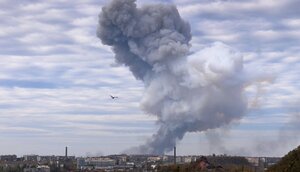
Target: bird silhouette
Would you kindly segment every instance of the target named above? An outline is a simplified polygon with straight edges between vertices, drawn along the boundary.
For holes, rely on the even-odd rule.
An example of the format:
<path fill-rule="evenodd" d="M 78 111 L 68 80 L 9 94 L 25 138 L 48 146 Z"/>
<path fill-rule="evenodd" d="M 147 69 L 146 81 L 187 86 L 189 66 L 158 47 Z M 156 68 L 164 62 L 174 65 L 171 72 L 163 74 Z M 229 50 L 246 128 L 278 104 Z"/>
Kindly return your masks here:
<path fill-rule="evenodd" d="M 119 97 L 110 95 L 111 99 L 115 99 Z"/>

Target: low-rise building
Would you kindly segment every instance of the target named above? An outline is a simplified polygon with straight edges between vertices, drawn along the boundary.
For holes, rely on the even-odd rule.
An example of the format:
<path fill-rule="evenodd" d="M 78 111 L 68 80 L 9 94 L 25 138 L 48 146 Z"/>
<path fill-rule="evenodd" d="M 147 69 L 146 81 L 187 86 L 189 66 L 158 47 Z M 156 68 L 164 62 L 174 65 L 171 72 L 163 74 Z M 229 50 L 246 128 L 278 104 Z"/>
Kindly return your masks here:
<path fill-rule="evenodd" d="M 147 158 L 147 161 L 150 162 L 156 162 L 161 160 L 161 157 L 157 156 L 151 156 Z"/>
<path fill-rule="evenodd" d="M 77 169 L 83 169 L 86 165 L 85 158 L 80 157 L 78 158 L 77 158 L 76 162 L 77 160 L 76 166 L 77 164 Z"/>
<path fill-rule="evenodd" d="M 50 167 L 49 166 L 41 165 L 42 166 L 38 166 L 34 168 L 24 168 L 23 172 L 50 172 Z"/>
<path fill-rule="evenodd" d="M 88 157 L 90 158 L 86 158 L 85 161 L 85 162 L 87 166 L 91 166 L 91 165 L 95 167 L 95 168 L 110 167 L 115 166 L 116 164 L 116 160 L 110 158 L 104 157 Z"/>
<path fill-rule="evenodd" d="M 36 155 L 24 155 L 23 157 L 24 161 L 28 161 L 39 162 L 40 160 L 40 156 Z"/>
<path fill-rule="evenodd" d="M 0 161 L 11 161 L 9 162 L 16 161 L 17 160 L 17 156 L 15 155 L 1 155 L 0 157 Z"/>
<path fill-rule="evenodd" d="M 183 157 L 183 162 L 186 163 L 191 163 L 192 161 L 192 157 L 190 156 L 187 156 Z"/>

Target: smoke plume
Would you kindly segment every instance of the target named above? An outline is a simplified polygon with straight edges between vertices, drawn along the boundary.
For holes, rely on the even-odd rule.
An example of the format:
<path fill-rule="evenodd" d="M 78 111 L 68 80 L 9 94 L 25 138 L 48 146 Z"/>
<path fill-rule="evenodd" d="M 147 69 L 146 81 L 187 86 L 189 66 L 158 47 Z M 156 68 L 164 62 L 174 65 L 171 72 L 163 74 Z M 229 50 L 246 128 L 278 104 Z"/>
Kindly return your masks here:
<path fill-rule="evenodd" d="M 99 23 L 97 32 L 97 36 L 101 39 L 103 44 L 111 46 L 115 54 L 115 59 L 117 63 L 128 66 L 133 75 L 138 79 L 144 81 L 145 89 L 144 95 L 141 101 L 141 107 L 146 113 L 157 116 L 159 128 L 157 132 L 144 144 L 134 149 L 134 153 L 143 153 L 160 154 L 171 151 L 177 140 L 181 140 L 187 132 L 202 132 L 210 129 L 214 129 L 229 124 L 233 121 L 242 118 L 246 111 L 247 107 L 247 102 L 244 95 L 244 89 L 246 85 L 252 82 L 253 78 L 248 76 L 244 69 L 242 56 L 232 48 L 220 42 L 215 43 L 210 46 L 192 54 L 189 50 L 190 47 L 191 33 L 190 25 L 180 17 L 178 11 L 174 5 L 151 5 L 138 8 L 134 0 L 113 0 L 111 3 L 103 7 L 99 17 Z"/>
<path fill-rule="evenodd" d="M 288 114 L 286 123 L 282 126 L 277 134 L 277 138 L 268 140 L 265 138 L 257 138 L 254 144 L 253 145 L 255 146 L 255 150 L 261 154 L 265 154 L 271 152 L 277 155 L 278 156 L 282 156 L 282 154 L 288 152 L 290 147 L 295 147 L 299 145 L 300 139 L 299 135 L 300 135 L 300 106 L 300 101 L 299 101 L 294 104 L 293 102 L 289 102 L 290 104 L 290 108 Z"/>

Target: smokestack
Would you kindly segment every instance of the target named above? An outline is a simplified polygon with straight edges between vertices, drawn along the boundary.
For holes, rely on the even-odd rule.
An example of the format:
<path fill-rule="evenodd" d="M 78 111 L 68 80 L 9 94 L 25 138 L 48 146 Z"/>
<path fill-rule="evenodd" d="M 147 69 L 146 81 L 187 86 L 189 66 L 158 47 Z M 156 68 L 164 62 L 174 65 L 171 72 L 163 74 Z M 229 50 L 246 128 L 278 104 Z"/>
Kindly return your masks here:
<path fill-rule="evenodd" d="M 67 160 L 68 156 L 68 147 L 65 147 L 65 157 Z"/>
<path fill-rule="evenodd" d="M 176 146 L 174 146 L 174 165 L 176 165 Z"/>

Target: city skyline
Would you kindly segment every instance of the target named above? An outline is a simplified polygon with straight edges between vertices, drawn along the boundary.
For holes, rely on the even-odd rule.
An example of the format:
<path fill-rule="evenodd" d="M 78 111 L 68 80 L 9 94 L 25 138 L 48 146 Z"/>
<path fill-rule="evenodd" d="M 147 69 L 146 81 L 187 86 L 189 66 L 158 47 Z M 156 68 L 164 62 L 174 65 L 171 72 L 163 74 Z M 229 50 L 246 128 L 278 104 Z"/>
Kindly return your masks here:
<path fill-rule="evenodd" d="M 70 155 L 80 156 L 118 154 L 132 147 L 143 144 L 158 128 L 155 116 L 145 114 L 140 108 L 139 104 L 144 92 L 143 83 L 135 79 L 127 68 L 116 64 L 110 47 L 103 45 L 96 35 L 99 14 L 103 5 L 109 1 L 81 0 L 71 2 L 63 0 L 45 1 L 29 1 L 5 0 L 0 2 L 0 30 L 1 44 L 0 57 L 1 61 L 0 78 L 0 154 L 15 154 L 19 156 L 29 154 L 47 155 L 64 153 L 65 146 L 70 147 Z M 300 96 L 300 47 L 300 14 L 297 8 L 300 3 L 294 0 L 288 0 L 277 2 L 263 0 L 243 1 L 171 0 L 165 1 L 156 0 L 150 3 L 168 3 L 176 5 L 181 17 L 190 23 L 192 36 L 190 52 L 196 52 L 218 41 L 222 42 L 232 47 L 244 56 L 244 69 L 266 74 L 273 78 L 270 83 L 257 83 L 246 88 L 246 96 L 248 100 L 248 108 L 244 117 L 224 127 L 206 132 L 186 134 L 182 140 L 177 142 L 177 155 L 220 154 L 255 156 L 281 156 L 299 145 L 300 116 L 299 112 Z M 138 7 L 151 2 L 144 0 L 137 0 Z M 112 100 L 111 95 L 119 97 Z"/>

